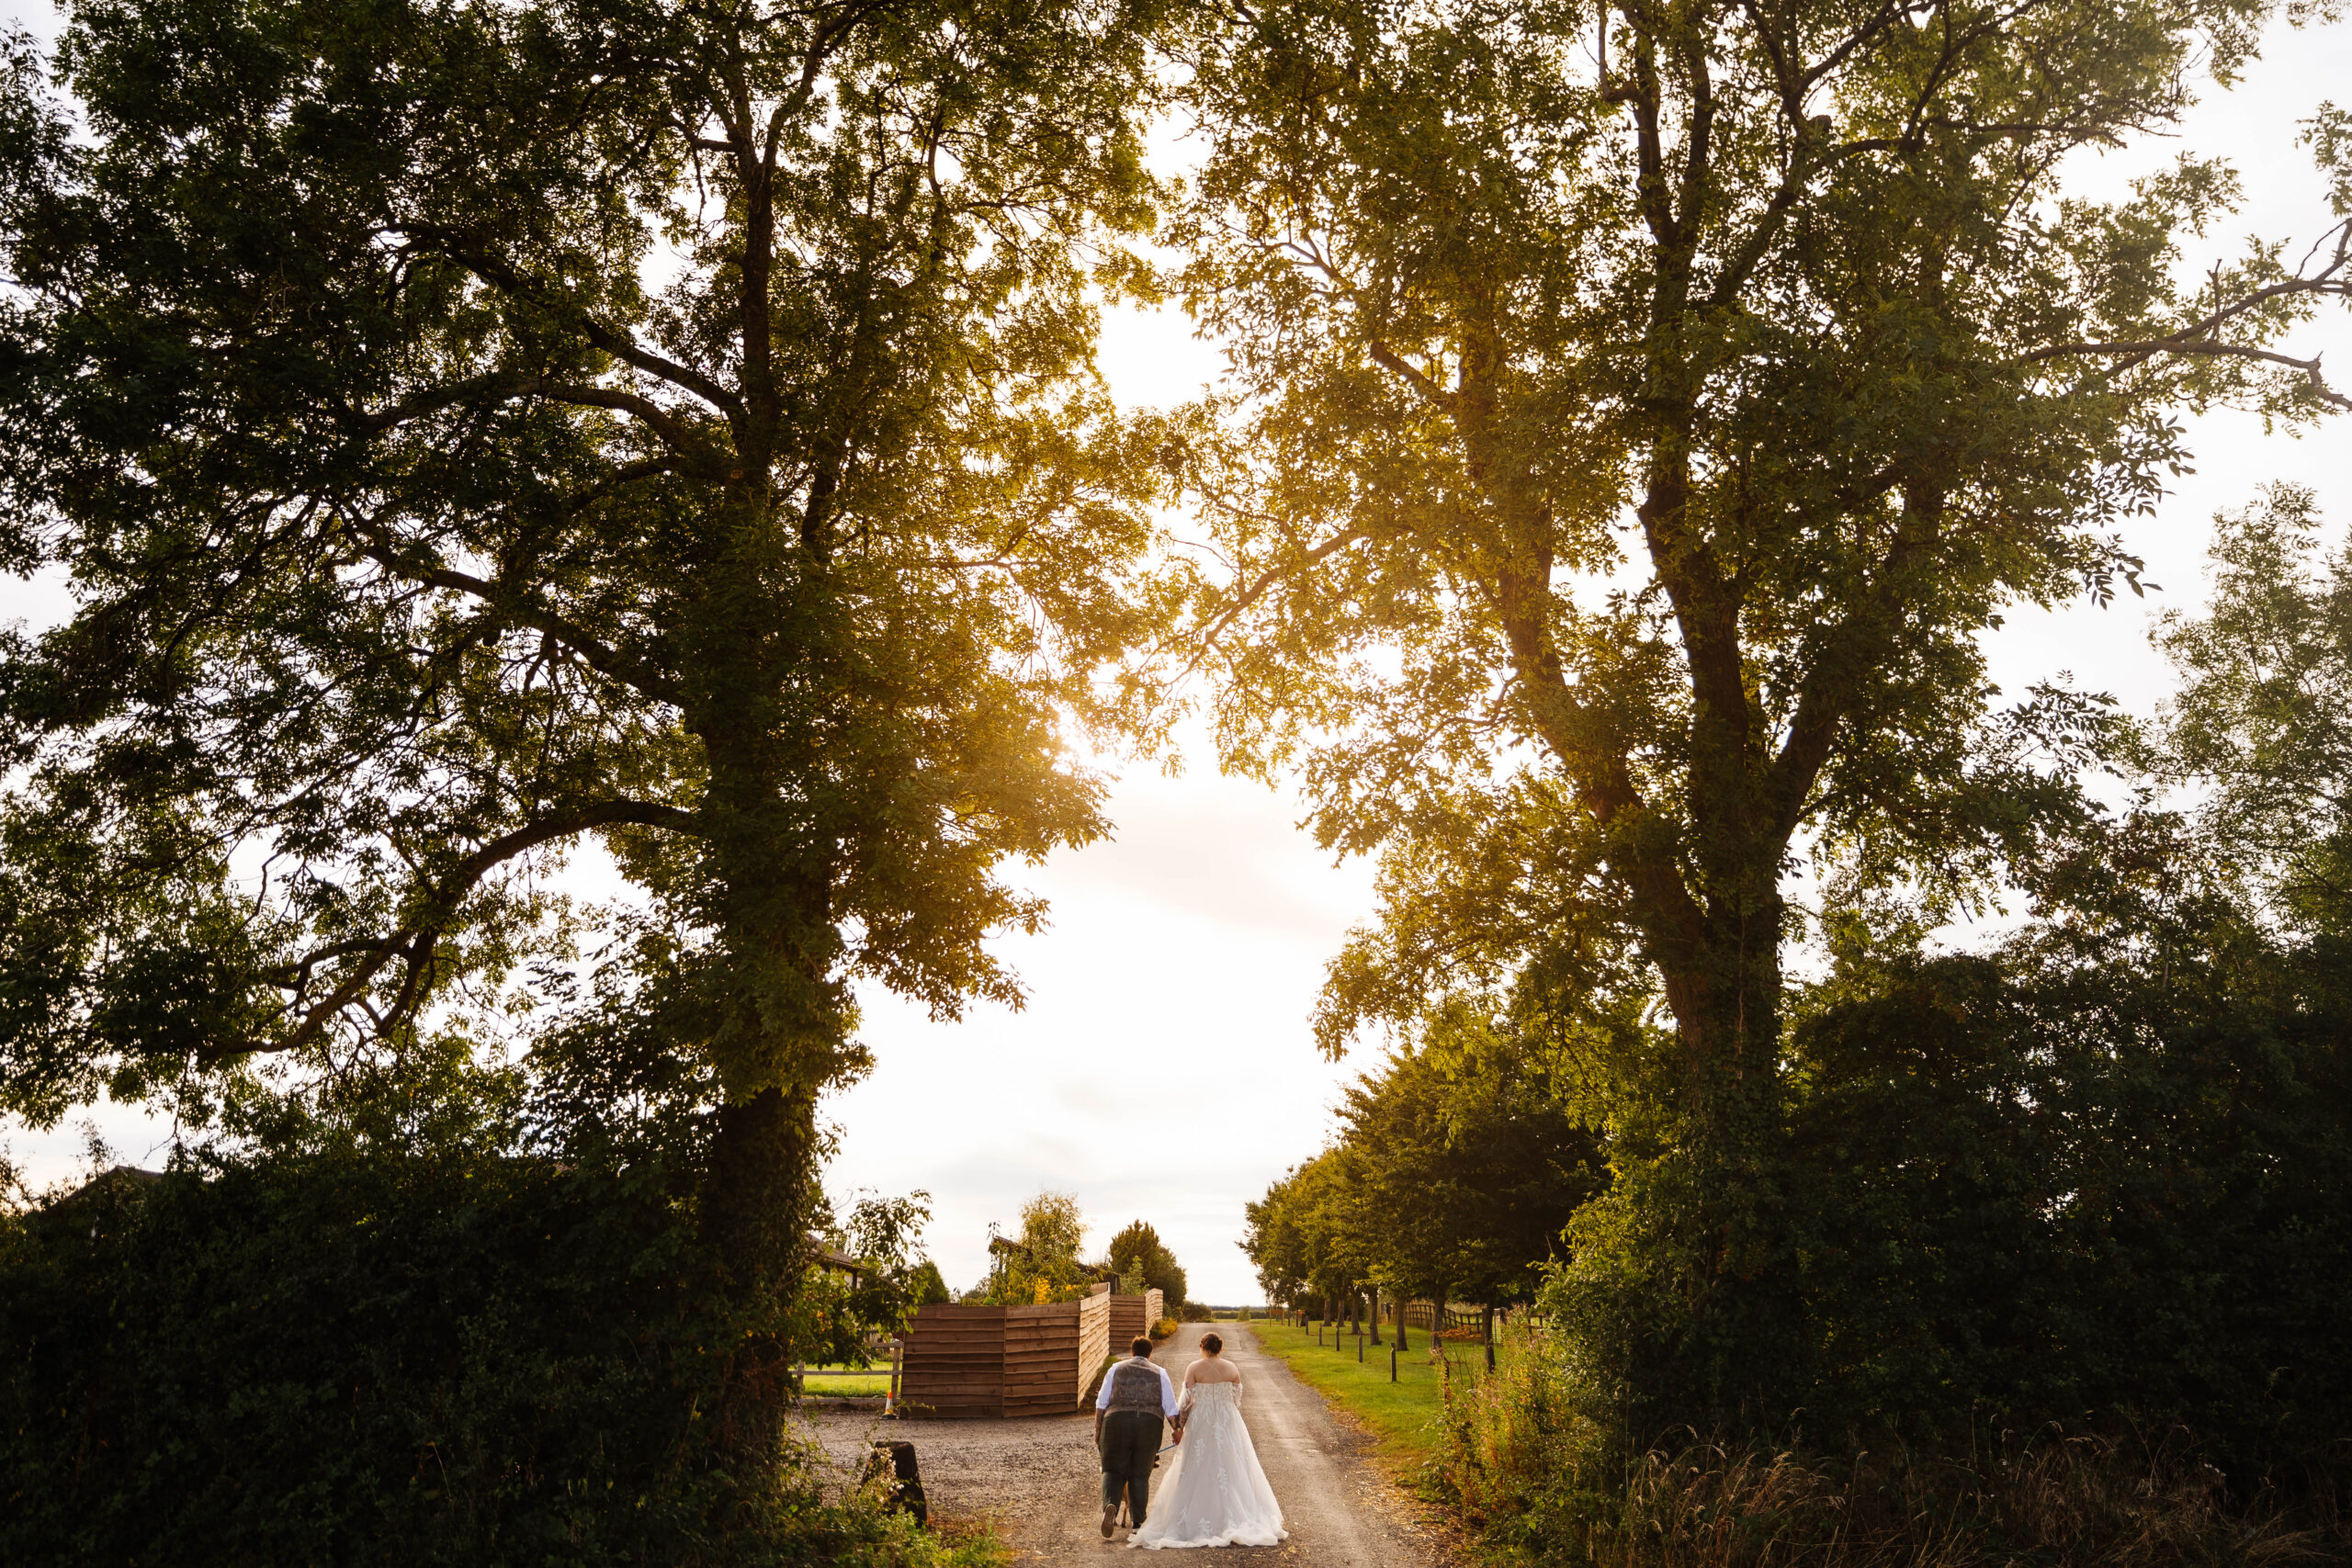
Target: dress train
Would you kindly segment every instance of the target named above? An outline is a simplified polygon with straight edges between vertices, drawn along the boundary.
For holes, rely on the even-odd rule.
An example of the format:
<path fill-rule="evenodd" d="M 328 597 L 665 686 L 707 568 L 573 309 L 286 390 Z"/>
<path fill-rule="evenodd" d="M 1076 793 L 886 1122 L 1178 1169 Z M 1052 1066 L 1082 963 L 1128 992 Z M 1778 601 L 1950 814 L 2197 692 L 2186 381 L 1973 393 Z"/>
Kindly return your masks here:
<path fill-rule="evenodd" d="M 1238 1383 L 1199 1382 L 1189 1391 L 1190 1409 L 1170 1475 L 1148 1504 L 1146 1524 L 1130 1537 L 1129 1546 L 1148 1549 L 1172 1549 L 1240 1545 L 1271 1546 L 1285 1539 L 1282 1512 L 1257 1457 L 1240 1411 Z"/>

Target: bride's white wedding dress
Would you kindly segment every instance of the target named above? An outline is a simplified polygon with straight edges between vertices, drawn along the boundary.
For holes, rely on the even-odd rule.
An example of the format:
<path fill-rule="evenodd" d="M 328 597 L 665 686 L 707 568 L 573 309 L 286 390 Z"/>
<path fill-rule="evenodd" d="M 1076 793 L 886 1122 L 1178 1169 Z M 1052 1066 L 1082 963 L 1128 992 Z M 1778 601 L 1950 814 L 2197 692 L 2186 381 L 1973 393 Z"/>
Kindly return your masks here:
<path fill-rule="evenodd" d="M 1146 1524 L 1130 1537 L 1129 1546 L 1156 1549 L 1277 1544 L 1285 1538 L 1280 1507 L 1260 1463 L 1241 1416 L 1238 1383 L 1201 1382 L 1188 1390 L 1190 1410 L 1168 1479 L 1149 1497 Z"/>

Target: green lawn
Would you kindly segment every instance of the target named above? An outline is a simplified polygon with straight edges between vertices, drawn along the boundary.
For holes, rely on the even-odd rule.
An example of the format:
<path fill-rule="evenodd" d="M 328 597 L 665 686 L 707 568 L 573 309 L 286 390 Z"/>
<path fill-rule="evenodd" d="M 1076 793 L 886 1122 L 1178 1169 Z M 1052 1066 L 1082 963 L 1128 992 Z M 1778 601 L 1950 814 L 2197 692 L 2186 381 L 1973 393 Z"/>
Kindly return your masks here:
<path fill-rule="evenodd" d="M 1293 1326 L 1264 1318 L 1249 1325 L 1263 1349 L 1283 1359 L 1295 1375 L 1360 1421 L 1377 1439 L 1383 1457 L 1402 1467 L 1415 1467 L 1436 1453 L 1441 1440 L 1437 1427 L 1442 1398 L 1442 1372 L 1429 1358 L 1430 1336 L 1419 1329 L 1410 1335 L 1411 1350 L 1397 1357 L 1396 1382 L 1390 1382 L 1389 1343 L 1374 1350 L 1366 1337 L 1363 1363 L 1358 1364 L 1354 1338 L 1340 1332 L 1340 1348 L 1334 1348 L 1330 1333 L 1319 1348 L 1316 1341 L 1316 1325 Z M 1458 1380 L 1483 1375 L 1483 1349 L 1476 1345 L 1449 1345 L 1453 1377 Z M 1384 1327 L 1384 1341 L 1393 1332 Z"/>
<path fill-rule="evenodd" d="M 889 1368 L 887 1360 L 875 1369 L 811 1368 L 804 1384 L 804 1392 L 809 1395 L 851 1397 L 886 1396 L 889 1387 Z M 849 1371 L 852 1375 L 815 1375 L 821 1371 L 829 1372 Z"/>

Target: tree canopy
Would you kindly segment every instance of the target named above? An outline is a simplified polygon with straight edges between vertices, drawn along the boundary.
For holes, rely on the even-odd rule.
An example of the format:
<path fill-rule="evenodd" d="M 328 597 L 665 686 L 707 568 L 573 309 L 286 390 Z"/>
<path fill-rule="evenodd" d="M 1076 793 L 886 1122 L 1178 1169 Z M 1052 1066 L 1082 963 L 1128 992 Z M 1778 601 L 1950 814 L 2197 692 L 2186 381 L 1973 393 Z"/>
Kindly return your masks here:
<path fill-rule="evenodd" d="M 1197 633 L 1227 681 L 1219 709 L 1233 758 L 1261 769 L 1298 761 L 1328 844 L 1386 850 L 1384 920 L 1335 967 L 1323 1028 L 1335 1050 L 1362 1023 L 1413 1019 L 1430 996 L 1537 970 L 1577 984 L 1658 988 L 1689 1047 L 1695 1090 L 1771 1078 L 1792 856 L 1966 883 L 2070 806 L 2064 758 L 2086 705 L 2061 691 L 1998 708 L 1977 642 L 2007 605 L 2139 587 L 2128 531 L 2187 457 L 2178 411 L 2232 401 L 2301 422 L 2352 404 L 2277 340 L 2352 281 L 2352 206 L 2288 254 L 2268 243 L 2182 282 L 2188 247 L 2236 198 L 2232 171 L 2193 152 L 2114 204 L 2067 197 L 2062 159 L 2175 123 L 2202 72 L 2226 85 L 2270 13 L 2263 5 L 1536 5 L 1511 9 L 1409 0 L 1251 12 L 1204 54 L 1189 100 L 1208 139 L 1195 200 L 1182 217 L 1188 299 L 1235 356 L 1231 440 L 1198 452 L 1194 480 L 1230 575 L 1201 580 Z M 2308 138 L 2343 188 L 2346 144 L 2329 111 Z"/>
<path fill-rule="evenodd" d="M 2260 0 L 1883 4 L 1803 0 L 1487 6 L 1469 0 L 1316 0 L 1240 17 L 1204 47 L 1186 93 L 1206 150 L 1179 224 L 1187 300 L 1233 357 L 1223 433 L 1188 449 L 1216 562 L 1198 574 L 1193 630 L 1236 765 L 1297 772 L 1327 846 L 1383 852 L 1380 918 L 1333 963 L 1319 1026 L 1333 1053 L 1368 1026 L 1423 1032 L 1445 1008 L 1470 1004 L 1555 1033 L 1587 1031 L 1620 1096 L 1600 1121 L 1659 1119 L 1657 1182 L 1613 1192 L 1674 1235 L 1681 1283 L 1651 1282 L 1729 1401 L 1758 1363 L 1739 1337 L 1783 1251 L 1784 951 L 1803 922 L 1787 888 L 1805 856 L 1839 900 L 1893 886 L 1926 894 L 1931 921 L 2089 815 L 2075 773 L 2113 728 L 2100 699 L 2052 684 L 2004 703 L 1989 681 L 1981 640 L 2009 607 L 2141 588 L 2130 532 L 2190 457 L 2180 412 L 2228 403 L 2301 424 L 2352 407 L 2290 333 L 2352 285 L 2352 141 L 2326 108 L 2305 127 L 2337 202 L 2301 237 L 2213 259 L 2200 239 L 2235 203 L 2235 174 L 2193 149 L 2111 203 L 2069 194 L 2066 158 L 2174 126 L 2204 83 L 2230 84 L 2275 12 Z M 1653 999 L 1677 1043 L 1646 1041 Z"/>
<path fill-rule="evenodd" d="M 1105 1251 L 1110 1271 L 1121 1278 L 1122 1289 L 1132 1294 L 1155 1288 L 1162 1292 L 1167 1310 L 1172 1316 L 1187 1300 L 1187 1275 L 1152 1225 L 1137 1218 L 1113 1236 Z"/>
<path fill-rule="evenodd" d="M 1077 1299 L 1085 1293 L 1092 1280 L 1080 1257 L 1086 1225 L 1078 1200 L 1070 1194 L 1046 1189 L 1023 1204 L 1018 1237 L 991 1236 L 992 1271 L 981 1293 L 986 1301 L 1005 1304 L 1029 1304 Z"/>
<path fill-rule="evenodd" d="M 542 961 L 587 942 L 714 1086 L 721 1128 L 707 1218 L 742 1261 L 797 1248 L 808 1207 L 814 1093 L 857 1072 L 854 987 L 883 984 L 951 1017 L 971 997 L 1017 1001 L 1018 986 L 982 939 L 1042 918 L 993 868 L 1100 832 L 1099 783 L 1069 760 L 1068 733 L 1131 717 L 1119 670 L 1154 613 L 1141 565 L 1153 468 L 1090 374 L 1099 288 L 1122 286 L 1121 238 L 1149 227 L 1155 186 L 1139 162 L 1149 18 L 1124 6 L 661 6 L 85 0 L 69 9 L 50 99 L 29 44 L 14 41 L 0 130 L 0 530 L 10 566 L 63 573 L 76 607 L 67 623 L 0 649 L 11 787 L 0 823 L 0 1097 L 39 1122 L 102 1091 L 200 1119 L 273 1061 L 330 1089 L 404 1049 L 472 1050 L 549 989 Z M 561 905 L 547 880 L 567 852 L 599 840 L 637 897 L 633 922 Z"/>
<path fill-rule="evenodd" d="M 1282 1177 L 1246 1209 L 1245 1247 L 1272 1302 L 1351 1298 L 1369 1286 L 1397 1297 L 1498 1305 L 1532 1299 L 1548 1266 L 1563 1260 L 1562 1234 L 1580 1206 L 1607 1184 L 1602 1141 L 1575 1119 L 1572 1091 L 1545 1067 L 1549 1051 L 1495 1034 L 1487 1020 L 1464 1010 L 1448 1020 L 1419 1050 L 1395 1052 L 1380 1069 L 1358 1075 L 1340 1105 L 1342 1130 L 1333 1147 Z"/>

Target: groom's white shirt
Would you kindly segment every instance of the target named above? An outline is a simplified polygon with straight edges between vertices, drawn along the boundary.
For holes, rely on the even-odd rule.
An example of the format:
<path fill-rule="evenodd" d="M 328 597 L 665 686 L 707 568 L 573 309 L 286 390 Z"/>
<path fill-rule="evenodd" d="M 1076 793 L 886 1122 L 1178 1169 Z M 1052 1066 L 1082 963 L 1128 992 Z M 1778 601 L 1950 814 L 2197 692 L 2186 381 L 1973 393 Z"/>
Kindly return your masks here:
<path fill-rule="evenodd" d="M 1130 1357 L 1116 1364 L 1103 1376 L 1097 1402 L 1097 1411 L 1106 1410 L 1112 1396 L 1112 1387 L 1114 1377 L 1121 1367 L 1138 1364 L 1148 1368 L 1158 1375 L 1161 1387 L 1162 1413 L 1164 1418 L 1173 1419 L 1179 1412 L 1179 1403 L 1172 1381 L 1166 1370 L 1156 1362 L 1144 1358 Z"/>

